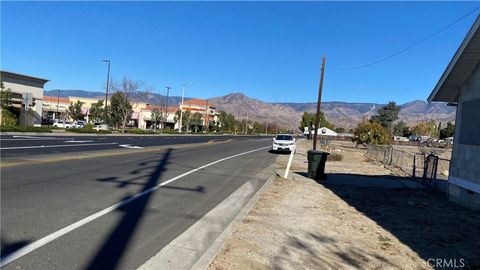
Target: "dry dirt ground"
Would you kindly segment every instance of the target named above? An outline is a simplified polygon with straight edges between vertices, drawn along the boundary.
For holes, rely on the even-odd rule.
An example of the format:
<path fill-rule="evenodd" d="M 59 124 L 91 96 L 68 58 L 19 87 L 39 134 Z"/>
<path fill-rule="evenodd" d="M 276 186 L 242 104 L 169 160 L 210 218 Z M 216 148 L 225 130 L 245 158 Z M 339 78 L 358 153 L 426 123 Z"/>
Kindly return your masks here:
<path fill-rule="evenodd" d="M 235 230 L 210 265 L 208 269 L 437 269 L 449 269 L 443 266 L 464 266 L 459 269 L 480 269 L 480 224 L 479 213 L 453 204 L 442 193 L 433 193 L 420 189 L 391 189 L 319 183 L 305 177 L 307 141 L 298 141 L 298 149 L 288 179 L 277 177 L 263 194 L 242 223 L 236 225 Z M 343 154 L 343 161 L 328 161 L 326 170 L 331 176 L 337 173 L 359 175 L 394 175 L 394 173 L 380 164 L 367 161 L 364 157 L 364 151 L 347 147 L 338 147 L 330 152 Z M 287 162 L 288 155 L 280 155 L 277 159 L 277 169 L 281 172 Z"/>

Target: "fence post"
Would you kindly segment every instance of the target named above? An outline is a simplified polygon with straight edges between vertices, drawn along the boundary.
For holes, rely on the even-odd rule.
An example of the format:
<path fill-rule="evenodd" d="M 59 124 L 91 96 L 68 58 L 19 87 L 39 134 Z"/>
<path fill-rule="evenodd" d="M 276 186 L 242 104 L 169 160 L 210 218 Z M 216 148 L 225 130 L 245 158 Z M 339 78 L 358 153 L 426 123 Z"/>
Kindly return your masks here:
<path fill-rule="evenodd" d="M 412 177 L 415 178 L 416 176 L 416 154 L 414 154 L 413 161 L 413 168 Z"/>

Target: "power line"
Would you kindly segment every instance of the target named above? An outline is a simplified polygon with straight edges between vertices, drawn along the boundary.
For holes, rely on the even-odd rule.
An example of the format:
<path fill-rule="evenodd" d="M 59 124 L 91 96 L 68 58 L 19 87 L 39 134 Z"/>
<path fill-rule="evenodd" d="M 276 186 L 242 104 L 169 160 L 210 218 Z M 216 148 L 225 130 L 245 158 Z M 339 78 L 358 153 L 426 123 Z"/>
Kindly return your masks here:
<path fill-rule="evenodd" d="M 480 5 L 474 9 L 459 18 L 447 25 L 430 35 L 411 45 L 392 54 L 388 56 L 369 63 L 357 66 L 349 67 L 332 67 L 330 68 L 341 70 L 351 70 L 364 68 L 377 64 L 381 63 L 386 61 L 410 50 L 416 47 L 422 43 L 432 38 L 451 27 L 457 23 L 475 12 L 480 9 Z"/>

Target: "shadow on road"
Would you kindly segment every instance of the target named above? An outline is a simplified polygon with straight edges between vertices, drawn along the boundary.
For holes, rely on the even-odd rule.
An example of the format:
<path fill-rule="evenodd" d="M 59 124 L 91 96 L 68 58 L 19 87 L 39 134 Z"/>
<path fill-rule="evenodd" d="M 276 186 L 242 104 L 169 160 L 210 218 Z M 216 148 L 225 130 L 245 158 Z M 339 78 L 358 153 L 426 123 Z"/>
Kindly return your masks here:
<path fill-rule="evenodd" d="M 91 260 L 86 269 L 115 269 L 119 268 L 118 264 L 122 257 L 145 211 L 153 192 L 148 192 L 158 184 L 162 174 L 166 169 L 172 150 L 168 149 L 158 164 L 159 165 L 153 166 L 154 171 L 148 175 L 148 179 L 145 183 L 145 175 L 136 177 L 132 179 L 121 181 L 117 177 L 113 177 L 98 179 L 98 181 L 118 183 L 118 187 L 122 188 L 131 185 L 143 185 L 142 189 L 139 193 L 146 192 L 143 196 L 138 198 L 134 201 L 121 207 L 117 210 L 124 213 L 120 221 L 112 231 L 98 251 L 95 257 Z M 189 190 L 189 191 L 204 192 L 204 188 L 200 186 L 194 189 L 190 189 L 170 186 L 163 186 L 163 188 Z M 144 162 L 139 166 L 146 166 L 148 162 Z M 143 167 L 141 171 L 148 169 L 153 167 Z M 131 174 L 138 174 L 140 170 L 136 170 Z M 138 181 L 143 179 L 142 183 Z M 127 196 L 125 199 L 131 196 Z"/>
<path fill-rule="evenodd" d="M 5 258 L 3 257 L 7 256 L 13 252 L 25 246 L 31 242 L 27 241 L 23 241 L 11 242 L 11 243 L 5 240 L 3 236 L 2 237 L 1 241 L 0 258 Z"/>
<path fill-rule="evenodd" d="M 460 206 L 449 201 L 444 193 L 433 193 L 423 189 L 399 188 L 392 184 L 398 180 L 408 180 L 409 178 L 386 176 L 369 176 L 354 174 L 327 174 L 327 181 L 318 181 L 318 183 L 329 189 L 348 204 L 364 214 L 379 225 L 397 237 L 401 242 L 409 247 L 425 260 L 434 259 L 456 260 L 458 266 L 462 258 L 466 265 L 464 269 L 480 269 L 480 242 L 477 237 L 480 233 L 480 224 L 478 217 L 478 212 Z M 375 181 L 382 181 L 381 185 L 375 185 Z"/>

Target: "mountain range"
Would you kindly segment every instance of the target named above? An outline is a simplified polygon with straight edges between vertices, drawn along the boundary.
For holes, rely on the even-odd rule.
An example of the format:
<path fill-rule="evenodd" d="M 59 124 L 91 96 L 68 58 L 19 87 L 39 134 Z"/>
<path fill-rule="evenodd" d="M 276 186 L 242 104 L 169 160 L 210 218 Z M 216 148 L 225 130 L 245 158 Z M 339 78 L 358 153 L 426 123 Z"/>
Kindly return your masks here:
<path fill-rule="evenodd" d="M 242 119 L 246 118 L 264 123 L 267 122 L 276 123 L 280 126 L 291 128 L 297 130 L 303 112 L 309 112 L 314 113 L 316 110 L 316 102 L 296 103 L 270 103 L 249 97 L 241 93 L 234 93 L 223 96 L 211 98 L 208 101 L 217 107 L 217 111 L 222 110 L 234 114 L 235 117 Z M 373 103 L 359 103 L 337 102 L 321 102 L 321 111 L 326 115 L 327 119 L 337 127 L 342 127 L 348 129 L 354 128 L 364 117 L 369 117 L 375 114 L 385 104 Z M 420 100 L 416 100 L 400 105 L 401 109 L 399 116 L 400 120 L 404 121 L 408 125 L 412 125 L 424 121 L 433 120 L 444 123 L 448 121 L 455 122 L 455 108 L 447 106 L 445 103 L 433 103 L 429 104 L 425 101 Z M 92 98 L 97 97 L 104 97 L 105 93 L 80 90 L 52 90 L 46 91 L 44 95 L 66 97 L 71 96 Z M 167 97 L 154 93 L 147 93 L 145 96 L 145 102 L 153 104 L 164 104 Z M 171 96 L 167 99 L 169 104 L 179 104 L 181 101 L 181 97 L 175 96 Z M 191 99 L 186 97 L 185 100 Z"/>

